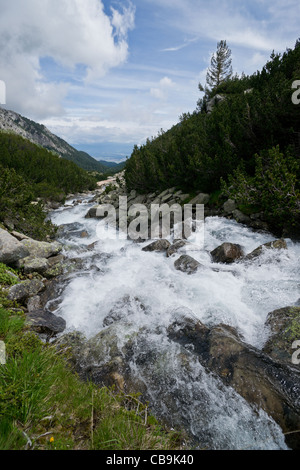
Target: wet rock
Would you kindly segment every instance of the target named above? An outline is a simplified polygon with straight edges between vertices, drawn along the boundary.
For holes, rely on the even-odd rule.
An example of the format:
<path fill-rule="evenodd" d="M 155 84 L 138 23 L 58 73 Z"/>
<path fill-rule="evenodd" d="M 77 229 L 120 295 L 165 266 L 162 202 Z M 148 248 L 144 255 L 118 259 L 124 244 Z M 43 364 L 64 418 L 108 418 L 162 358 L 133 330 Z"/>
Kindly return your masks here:
<path fill-rule="evenodd" d="M 286 241 L 283 239 L 277 239 L 279 240 L 272 241 L 261 245 L 251 252 L 244 257 L 245 260 L 251 260 L 258 257 L 267 250 L 274 249 L 279 250 L 284 249 L 288 249 Z"/>
<path fill-rule="evenodd" d="M 282 361 L 291 364 L 292 362 L 292 356 L 295 351 L 293 348 L 293 342 L 300 339 L 300 307 L 294 306 L 288 306 L 269 313 L 267 317 L 266 324 L 270 331 L 270 336 L 263 348 L 264 352 L 271 356 L 276 360 Z M 300 369 L 300 365 L 294 364 L 294 366 Z"/>
<path fill-rule="evenodd" d="M 252 405 L 262 409 L 280 425 L 285 434 L 299 429 L 300 423 L 300 371 L 286 364 L 275 361 L 268 355 L 245 343 L 239 336 L 237 331 L 232 327 L 222 324 L 211 328 L 207 327 L 200 322 L 184 323 L 178 326 L 176 322 L 170 325 L 168 332 L 170 339 L 177 342 L 183 346 L 192 345 L 194 354 L 198 356 L 201 363 L 211 372 L 217 374 L 224 384 L 233 388 Z M 288 445 L 295 449 L 300 449 L 300 437 L 296 434 L 287 434 L 286 440 Z"/>
<path fill-rule="evenodd" d="M 202 265 L 196 260 L 190 256 L 188 255 L 181 255 L 179 259 L 175 261 L 174 265 L 176 269 L 189 274 L 195 273 Z"/>
<path fill-rule="evenodd" d="M 15 267 L 17 262 L 21 259 L 29 255 L 29 251 L 26 246 L 25 246 L 17 239 L 6 231 L 0 228 L 0 262 L 10 266 Z"/>
<path fill-rule="evenodd" d="M 160 239 L 151 243 L 142 249 L 142 251 L 149 252 L 154 252 L 152 251 L 159 252 L 166 252 L 168 248 L 169 248 L 171 244 L 168 240 L 164 239 Z"/>
<path fill-rule="evenodd" d="M 117 323 L 106 328 L 93 337 L 87 340 L 84 335 L 77 332 L 61 336 L 55 343 L 56 347 L 60 350 L 69 351 L 68 357 L 75 370 L 83 380 L 90 380 L 99 385 L 123 387 L 122 391 L 127 391 L 126 382 L 124 377 L 127 369 L 119 339 L 118 332 L 119 325 Z M 126 326 L 123 326 L 123 331 L 126 331 Z M 128 331 L 128 336 L 130 339 L 130 334 Z"/>
<path fill-rule="evenodd" d="M 219 246 L 210 253 L 213 261 L 217 263 L 224 263 L 229 264 L 243 257 L 244 254 L 241 246 L 237 244 L 229 243 L 223 243 L 223 244 Z"/>
<path fill-rule="evenodd" d="M 65 224 L 59 226 L 56 233 L 57 237 L 65 237 L 69 232 L 76 231 L 80 230 L 81 226 L 81 224 L 77 222 L 73 223 Z"/>
<path fill-rule="evenodd" d="M 103 326 L 108 326 L 118 321 L 122 320 L 126 323 L 128 323 L 133 315 L 140 315 L 147 314 L 146 307 L 138 297 L 134 297 L 126 295 L 115 303 L 103 321 Z"/>
<path fill-rule="evenodd" d="M 185 247 L 188 243 L 187 241 L 183 240 L 175 240 L 172 245 L 171 244 L 167 250 L 167 257 L 169 257 L 178 252 L 181 248 Z"/>
<path fill-rule="evenodd" d="M 93 207 L 89 209 L 85 217 L 86 218 L 95 218 L 97 217 L 98 209 L 98 204 L 97 206 L 93 206 Z"/>
<path fill-rule="evenodd" d="M 43 309 L 39 309 L 30 311 L 27 315 L 26 324 L 34 331 L 40 335 L 45 335 L 48 339 L 53 337 L 58 334 L 63 332 L 66 326 L 66 323 L 64 319 L 55 315 L 51 312 Z"/>
<path fill-rule="evenodd" d="M 13 286 L 9 289 L 8 295 L 8 299 L 10 300 L 22 302 L 29 298 L 30 297 L 32 297 L 36 295 L 44 289 L 44 284 L 41 280 L 35 279 L 33 280 L 29 280 Z"/>

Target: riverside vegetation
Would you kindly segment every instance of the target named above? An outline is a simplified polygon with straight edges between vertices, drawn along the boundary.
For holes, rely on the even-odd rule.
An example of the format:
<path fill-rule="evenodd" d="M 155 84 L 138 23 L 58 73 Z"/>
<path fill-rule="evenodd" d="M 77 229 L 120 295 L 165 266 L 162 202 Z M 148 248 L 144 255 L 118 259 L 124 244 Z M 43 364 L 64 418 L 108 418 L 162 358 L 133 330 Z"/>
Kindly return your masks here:
<path fill-rule="evenodd" d="M 186 193 L 194 191 L 214 194 L 216 203 L 224 194 L 237 202 L 244 211 L 264 212 L 267 220 L 273 230 L 279 232 L 300 233 L 300 188 L 299 184 L 300 168 L 299 162 L 300 152 L 300 106 L 292 102 L 293 82 L 300 79 L 300 39 L 293 49 L 289 49 L 283 55 L 273 53 L 263 69 L 250 76 L 232 76 L 222 81 L 210 90 L 206 89 L 204 97 L 199 100 L 196 110 L 191 114 L 182 114 L 179 123 L 166 132 L 162 130 L 159 135 L 147 140 L 146 144 L 134 147 L 133 153 L 126 163 L 126 183 L 129 190 L 134 189 L 143 194 L 158 190 L 162 191 L 174 186 Z"/>
<path fill-rule="evenodd" d="M 298 233 L 299 219 L 299 108 L 291 102 L 291 83 L 300 77 L 300 44 L 298 40 L 294 50 L 289 50 L 282 56 L 274 54 L 261 72 L 249 77 L 232 77 L 205 94 L 193 115 L 184 115 L 178 125 L 154 138 L 141 147 L 136 147 L 127 162 L 125 172 L 126 190 L 140 194 L 157 193 L 175 186 L 182 203 L 201 192 L 208 197 L 210 206 L 218 210 L 228 198 L 234 199 L 234 206 L 246 213 L 263 212 L 270 228 L 281 233 Z M 113 388 L 100 387 L 80 379 L 70 365 L 68 350 L 58 350 L 41 339 L 28 320 L 22 299 L 10 299 L 7 294 L 12 287 L 31 281 L 42 287 L 44 277 L 30 268 L 26 273 L 21 263 L 16 268 L 9 262 L 0 264 L 0 340 L 6 344 L 7 362 L 0 367 L 0 449 L 182 449 L 183 435 L 167 430 L 149 414 L 147 404 L 139 402 L 139 394 L 116 393 Z M 46 220 L 47 209 L 63 203 L 68 192 L 94 191 L 97 179 L 71 162 L 65 161 L 22 138 L 6 133 L 0 133 L 0 213 L 1 227 L 9 232 L 16 231 L 40 241 L 55 238 L 55 227 Z M 193 332 L 182 330 L 185 334 L 179 338 L 170 331 L 176 341 L 190 340 Z M 293 307 L 296 325 L 292 331 L 298 331 L 299 309 Z M 44 259 L 50 260 L 59 255 L 55 253 Z"/>
<path fill-rule="evenodd" d="M 7 257 L 7 263 L 0 263 L 0 341 L 5 342 L 6 364 L 0 365 L 0 450 L 36 449 L 40 450 L 71 449 L 139 450 L 146 449 L 177 449 L 181 447 L 182 436 L 165 428 L 150 414 L 147 405 L 140 402 L 138 394 L 129 395 L 115 391 L 113 387 L 100 387 L 81 380 L 70 365 L 67 354 L 60 353 L 48 343 L 42 340 L 37 332 L 32 330 L 22 300 L 9 300 L 8 289 L 13 286 L 22 286 L 29 283 L 41 286 L 43 277 L 36 272 L 24 272 L 24 267 L 20 266 L 13 269 Z M 96 186 L 96 178 L 73 163 L 63 159 L 19 136 L 0 131 L 0 229 L 4 235 L 19 229 L 26 241 L 29 236 L 40 241 L 48 241 L 55 237 L 56 227 L 46 220 L 47 211 L 63 203 L 68 193 L 94 190 Z M 37 260 L 33 254 L 31 261 Z"/>

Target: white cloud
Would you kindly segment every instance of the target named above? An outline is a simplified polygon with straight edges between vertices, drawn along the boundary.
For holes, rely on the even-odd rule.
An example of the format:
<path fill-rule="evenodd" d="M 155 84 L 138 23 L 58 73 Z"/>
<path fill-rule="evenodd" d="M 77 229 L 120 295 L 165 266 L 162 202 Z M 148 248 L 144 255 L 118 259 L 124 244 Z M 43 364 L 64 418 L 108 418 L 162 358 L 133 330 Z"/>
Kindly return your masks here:
<path fill-rule="evenodd" d="M 169 77 L 165 77 L 160 80 L 159 85 L 158 87 L 154 87 L 150 89 L 150 94 L 154 97 L 160 100 L 164 100 L 167 99 L 168 95 L 168 89 L 170 89 L 174 84 L 174 83 Z"/>
<path fill-rule="evenodd" d="M 67 84 L 49 83 L 43 75 L 40 65 L 40 58 L 49 57 L 61 67 L 73 69 L 78 65 L 86 67 L 87 74 L 86 79 L 102 76 L 110 69 L 117 66 L 126 61 L 128 55 L 127 32 L 134 27 L 134 8 L 131 2 L 119 12 L 113 8 L 111 17 L 105 13 L 102 1 L 95 0 L 11 0 L 0 0 L 0 65 L 1 75 L 0 79 L 4 80 L 7 86 L 7 106 L 14 110 L 39 117 L 55 114 L 64 112 L 61 105 L 62 98 L 67 92 L 68 88 Z"/>
<path fill-rule="evenodd" d="M 268 52 L 274 49 L 280 51 L 289 45 L 293 47 L 295 41 L 299 35 L 299 26 L 300 4 L 298 0 L 288 0 L 284 2 L 280 0 L 251 0 L 240 2 L 233 0 L 212 0 L 208 2 L 204 0 L 143 0 L 153 4 L 169 13 L 166 20 L 170 25 L 191 38 L 197 37 L 203 39 L 216 42 L 225 39 L 233 46 L 239 46 L 264 52 Z M 169 49 L 176 51 L 176 47 Z"/>

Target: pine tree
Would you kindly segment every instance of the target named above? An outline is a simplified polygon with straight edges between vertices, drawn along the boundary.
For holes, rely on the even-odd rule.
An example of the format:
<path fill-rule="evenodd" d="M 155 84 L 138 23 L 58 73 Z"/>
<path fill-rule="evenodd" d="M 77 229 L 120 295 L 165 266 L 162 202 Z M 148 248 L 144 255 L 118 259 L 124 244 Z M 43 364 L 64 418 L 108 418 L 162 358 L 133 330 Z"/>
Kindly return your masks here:
<path fill-rule="evenodd" d="M 218 86 L 223 82 L 232 76 L 233 71 L 232 70 L 231 50 L 227 47 L 226 40 L 221 40 L 217 45 L 217 51 L 213 55 L 211 59 L 211 64 L 208 70 L 206 78 L 206 83 L 212 90 Z"/>

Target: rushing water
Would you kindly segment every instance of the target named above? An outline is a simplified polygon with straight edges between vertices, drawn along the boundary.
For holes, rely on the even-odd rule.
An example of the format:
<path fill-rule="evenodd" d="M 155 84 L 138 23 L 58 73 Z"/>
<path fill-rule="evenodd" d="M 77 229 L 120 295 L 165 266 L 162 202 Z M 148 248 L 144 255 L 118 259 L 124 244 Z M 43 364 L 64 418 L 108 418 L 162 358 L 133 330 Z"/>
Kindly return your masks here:
<path fill-rule="evenodd" d="M 88 237 L 82 238 L 68 234 L 63 235 L 61 240 L 66 246 L 65 255 L 82 259 L 83 265 L 79 273 L 70 276 L 56 313 L 66 319 L 68 331 L 82 331 L 88 339 L 105 328 L 103 322 L 115 304 L 119 319 L 124 319 L 127 326 L 116 329 L 121 344 L 125 339 L 125 333 L 145 329 L 145 334 L 140 336 L 140 344 L 131 360 L 130 366 L 133 374 L 143 383 L 147 384 L 147 397 L 154 412 L 161 416 L 171 416 L 174 427 L 184 425 L 194 437 L 200 448 L 231 449 L 287 449 L 282 432 L 272 419 L 262 411 L 256 412 L 232 389 L 224 386 L 213 376 L 204 371 L 201 365 L 187 349 L 183 358 L 179 345 L 169 342 L 165 333 L 167 328 L 179 311 L 196 318 L 208 326 L 223 323 L 235 327 L 246 342 L 258 348 L 262 347 L 268 335 L 264 325 L 268 313 L 275 309 L 296 303 L 299 297 L 300 272 L 299 267 L 300 244 L 287 240 L 289 250 L 270 251 L 251 263 L 238 263 L 223 266 L 212 263 L 209 252 L 225 241 L 239 243 L 247 254 L 258 246 L 276 238 L 270 234 L 254 232 L 250 229 L 233 221 L 216 217 L 206 218 L 204 232 L 204 247 L 197 246 L 197 234 L 192 234 L 190 251 L 184 251 L 200 262 L 205 267 L 191 276 L 176 270 L 173 265 L 179 254 L 168 258 L 161 253 L 143 252 L 142 247 L 148 244 L 110 238 L 99 239 L 99 220 L 84 218 L 91 204 L 87 202 L 73 207 L 60 209 L 51 213 L 51 220 L 58 225 L 75 224 L 69 227 L 88 232 Z M 148 366 L 143 368 L 142 356 L 148 354 Z M 96 241 L 93 249 L 86 247 Z"/>

